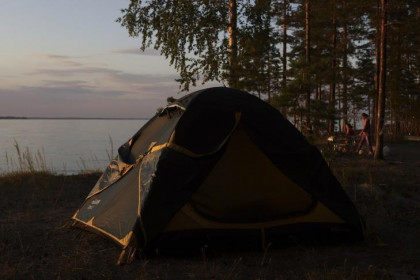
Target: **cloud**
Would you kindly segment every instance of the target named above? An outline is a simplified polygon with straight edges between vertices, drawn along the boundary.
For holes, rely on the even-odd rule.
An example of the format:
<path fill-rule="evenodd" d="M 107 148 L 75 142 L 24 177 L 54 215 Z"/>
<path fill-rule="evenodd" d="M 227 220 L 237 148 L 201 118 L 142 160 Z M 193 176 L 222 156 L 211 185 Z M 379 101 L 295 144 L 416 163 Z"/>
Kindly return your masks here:
<path fill-rule="evenodd" d="M 112 50 L 111 53 L 114 54 L 123 54 L 136 55 L 155 56 L 161 56 L 161 54 L 159 50 L 151 49 L 149 48 L 144 51 L 143 51 L 139 48 L 129 48 L 125 49 L 120 49 Z"/>
<path fill-rule="evenodd" d="M 15 90 L 0 89 L 0 95 L 2 99 L 0 106 L 1 115 L 8 116 L 45 117 L 105 117 L 128 118 L 147 118 L 153 116 L 157 108 L 163 106 L 166 101 L 158 97 L 152 98 L 145 98 L 140 95 L 124 98 L 121 92 L 105 91 L 93 91 L 87 92 L 81 89 L 58 88 L 36 87 L 23 87 Z"/>
<path fill-rule="evenodd" d="M 34 76 L 41 76 L 45 77 L 44 81 L 47 86 L 56 86 L 66 80 L 73 80 L 65 82 L 73 85 L 77 81 L 79 81 L 78 86 L 84 81 L 89 84 L 96 83 L 96 84 L 103 83 L 113 83 L 117 86 L 130 87 L 137 87 L 148 84 L 163 83 L 173 83 L 178 78 L 178 74 L 145 74 L 131 73 L 124 71 L 101 66 L 93 66 L 89 65 L 85 62 L 83 64 L 72 61 L 75 57 L 62 55 L 46 54 L 40 54 L 38 55 L 44 59 L 54 61 L 54 63 L 58 62 L 60 64 L 45 65 L 27 73 L 27 75 Z M 141 51 L 137 49 L 121 49 L 112 51 L 114 53 L 132 54 L 136 52 L 137 54 Z M 55 81 L 57 80 L 62 82 Z"/>
<path fill-rule="evenodd" d="M 177 77 L 177 75 L 171 74 L 166 75 L 154 74 L 135 74 L 113 69 L 97 67 L 79 67 L 77 68 L 57 69 L 49 68 L 39 69 L 28 74 L 31 75 L 40 75 L 47 76 L 50 78 L 55 78 L 59 80 L 48 79 L 43 81 L 49 86 L 71 85 L 78 86 L 96 81 L 100 81 L 102 83 L 113 83 L 117 86 L 124 87 L 139 87 L 143 85 L 150 85 L 162 83 L 173 83 Z M 77 80 L 66 80 L 70 78 L 77 78 Z M 79 80 L 83 78 L 87 80 Z"/>
<path fill-rule="evenodd" d="M 153 116 L 156 112 L 156 108 L 165 106 L 167 97 L 171 96 L 177 98 L 181 97 L 188 93 L 184 92 L 180 92 L 178 84 L 174 81 L 170 82 L 160 82 L 143 84 L 129 89 L 119 90 L 109 89 L 105 86 L 92 86 L 81 80 L 43 80 L 44 84 L 40 86 L 23 86 L 12 90 L 0 87 L 0 95 L 1 97 L 0 108 L 1 115 L 36 117 L 98 117 L 133 118 L 148 118 Z M 217 86 L 217 84 L 208 84 L 194 89 L 195 90 L 211 86 Z"/>
<path fill-rule="evenodd" d="M 22 93 L 39 96 L 43 96 L 44 98 L 61 100 L 64 102 L 72 98 L 85 98 L 89 96 L 112 96 L 116 97 L 132 92 L 125 91 L 121 91 L 101 89 L 96 87 L 83 85 L 64 85 L 64 82 L 63 85 L 57 86 L 27 86 L 21 87 L 16 91 Z"/>
<path fill-rule="evenodd" d="M 44 85 L 50 87 L 78 87 L 82 86 L 87 87 L 91 87 L 89 86 L 88 86 L 86 81 L 80 80 L 43 80 Z"/>
<path fill-rule="evenodd" d="M 108 78 L 113 80 L 114 82 L 128 84 L 146 84 L 165 83 L 170 82 L 170 83 L 174 82 L 177 77 L 176 75 L 170 75 L 148 74 L 135 74 L 127 73 L 120 71 L 116 72 L 109 72 L 105 74 L 108 75 Z"/>
<path fill-rule="evenodd" d="M 0 86 L 0 94 L 1 98 L 0 109 L 1 115 L 38 117 L 123 117 L 127 118 L 152 117 L 158 107 L 165 106 L 167 97 L 176 95 L 179 87 L 174 80 L 175 76 L 167 75 L 135 74 L 113 69 L 96 67 L 78 67 L 63 69 L 51 69 L 47 68 L 38 70 L 30 74 L 36 78 L 45 76 L 49 77 L 36 80 L 37 85 L 17 86 L 12 89 Z"/>
<path fill-rule="evenodd" d="M 87 55 L 81 56 L 70 56 L 66 55 L 48 54 L 40 53 L 36 55 L 38 58 L 58 60 L 67 59 L 79 59 L 83 58 L 83 59 L 91 57 Z"/>
<path fill-rule="evenodd" d="M 185 92 L 180 92 L 179 85 L 175 80 L 179 76 L 175 74 L 166 74 L 134 73 L 113 68 L 101 66 L 97 64 L 92 65 L 90 60 L 80 60 L 81 64 L 77 62 L 78 57 L 52 54 L 40 54 L 39 58 L 43 59 L 42 64 L 37 64 L 35 69 L 26 71 L 13 86 L 0 85 L 0 115 L 38 117 L 110 117 L 141 118 L 153 116 L 157 108 L 165 106 L 167 97 L 171 96 L 178 98 L 186 94 Z M 133 53 L 134 49 L 114 50 L 115 53 L 127 54 Z M 141 51 L 135 49 L 136 53 Z"/>
<path fill-rule="evenodd" d="M 120 71 L 116 70 L 113 70 L 105 68 L 95 67 L 80 67 L 76 68 L 59 69 L 51 68 L 41 68 L 34 71 L 27 73 L 30 75 L 47 75 L 53 77 L 65 77 L 72 76 L 80 74 L 95 74 L 112 73 L 116 73 Z"/>
<path fill-rule="evenodd" d="M 49 59 L 57 59 L 61 60 L 62 59 L 68 59 L 72 57 L 68 56 L 60 55 L 42 54 L 38 54 L 39 59 L 40 58 Z"/>
<path fill-rule="evenodd" d="M 6 79 L 15 78 L 18 76 L 10 75 L 2 75 L 1 74 L 0 79 Z"/>
<path fill-rule="evenodd" d="M 37 57 L 44 60 L 51 61 L 55 63 L 58 63 L 62 65 L 67 66 L 74 67 L 83 66 L 83 64 L 78 62 L 74 61 L 74 59 L 84 58 L 88 58 L 86 57 L 68 56 L 64 55 L 46 54 L 38 54 Z"/>

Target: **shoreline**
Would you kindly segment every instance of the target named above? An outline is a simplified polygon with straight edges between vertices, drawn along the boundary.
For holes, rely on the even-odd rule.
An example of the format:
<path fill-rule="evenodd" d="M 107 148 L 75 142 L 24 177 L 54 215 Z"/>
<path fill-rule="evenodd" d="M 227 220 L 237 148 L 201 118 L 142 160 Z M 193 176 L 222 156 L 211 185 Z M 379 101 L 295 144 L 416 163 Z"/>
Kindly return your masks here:
<path fill-rule="evenodd" d="M 151 118 L 146 118 L 142 117 L 138 118 L 125 118 L 105 117 L 18 117 L 0 116 L 0 120 L 148 120 Z"/>

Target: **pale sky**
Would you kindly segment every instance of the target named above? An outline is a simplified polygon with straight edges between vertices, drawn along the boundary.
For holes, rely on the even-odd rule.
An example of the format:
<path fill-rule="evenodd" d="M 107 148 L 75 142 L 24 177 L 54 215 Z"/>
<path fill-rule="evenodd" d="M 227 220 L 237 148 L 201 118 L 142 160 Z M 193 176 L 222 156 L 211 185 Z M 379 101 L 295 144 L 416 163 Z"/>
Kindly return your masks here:
<path fill-rule="evenodd" d="M 178 85 L 174 80 L 179 76 L 166 59 L 160 56 L 158 51 L 148 50 L 143 54 L 139 49 L 141 38 L 129 38 L 127 30 L 114 21 L 121 15 L 120 9 L 128 7 L 129 0 L 0 0 L 0 116 L 49 117 L 90 117 L 149 118 L 156 112 L 156 108 L 165 105 L 167 96 L 180 97 L 186 93 L 176 94 L 180 91 Z"/>

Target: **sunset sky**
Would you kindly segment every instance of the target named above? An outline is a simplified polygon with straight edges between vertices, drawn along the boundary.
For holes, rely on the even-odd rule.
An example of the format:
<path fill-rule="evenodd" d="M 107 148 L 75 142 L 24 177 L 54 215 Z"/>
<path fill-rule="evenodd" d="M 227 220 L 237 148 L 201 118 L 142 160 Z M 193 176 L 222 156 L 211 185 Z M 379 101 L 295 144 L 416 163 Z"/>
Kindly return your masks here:
<path fill-rule="evenodd" d="M 186 93 L 177 94 L 179 85 L 173 80 L 178 77 L 175 71 L 158 51 L 148 49 L 144 54 L 139 50 L 140 38 L 129 38 L 127 31 L 115 21 L 121 14 L 120 10 L 128 6 L 129 0 L 0 0 L 0 32 L 1 36 L 0 53 L 0 116 L 51 117 L 92 117 L 147 118 L 154 114 L 157 107 L 165 105 L 167 96 L 179 97 Z"/>

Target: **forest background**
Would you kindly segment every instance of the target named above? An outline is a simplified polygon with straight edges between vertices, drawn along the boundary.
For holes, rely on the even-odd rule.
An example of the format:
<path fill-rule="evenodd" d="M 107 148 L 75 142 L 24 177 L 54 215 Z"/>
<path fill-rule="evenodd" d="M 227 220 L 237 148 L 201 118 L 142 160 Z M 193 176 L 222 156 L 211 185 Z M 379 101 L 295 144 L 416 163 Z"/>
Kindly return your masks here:
<path fill-rule="evenodd" d="M 179 73 L 180 89 L 187 90 L 198 82 L 218 81 L 232 87 L 251 92 L 275 106 L 303 132 L 324 135 L 343 131 L 346 121 L 356 126 L 362 112 L 368 113 L 371 117 L 377 149 L 374 158 L 382 158 L 383 137 L 395 138 L 405 135 L 420 135 L 420 129 L 420 19 L 420 2 L 415 0 L 320 0 L 316 1 L 302 0 L 232 0 L 226 1 L 206 0 L 192 1 L 132 0 L 118 20 L 132 37 L 141 37 L 141 49 L 152 47 L 159 50 Z"/>

